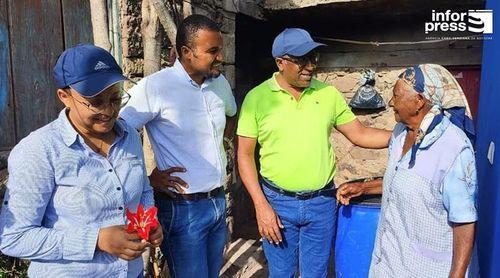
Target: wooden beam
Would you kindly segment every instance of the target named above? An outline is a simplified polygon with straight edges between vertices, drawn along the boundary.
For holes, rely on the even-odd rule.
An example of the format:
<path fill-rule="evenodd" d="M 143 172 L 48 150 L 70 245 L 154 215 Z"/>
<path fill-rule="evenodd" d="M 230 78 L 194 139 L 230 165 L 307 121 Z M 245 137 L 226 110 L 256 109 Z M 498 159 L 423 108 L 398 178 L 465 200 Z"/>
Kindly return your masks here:
<path fill-rule="evenodd" d="M 142 15 L 141 32 L 143 40 L 144 58 L 144 66 L 143 70 L 145 76 L 149 75 L 159 70 L 160 70 L 161 50 L 161 44 L 160 25 L 158 16 L 155 9 L 152 4 L 152 0 L 142 0 Z"/>
<path fill-rule="evenodd" d="M 165 0 L 151 0 L 154 7 L 158 16 L 160 21 L 164 28 L 168 38 L 170 41 L 172 46 L 175 48 L 176 36 L 177 28 L 175 23 L 166 5 L 166 4 Z"/>
<path fill-rule="evenodd" d="M 108 34 L 108 21 L 107 4 L 107 0 L 90 0 L 91 18 L 93 33 L 94 44 L 103 48 L 110 52 L 112 44 L 111 46 L 110 40 Z"/>
<path fill-rule="evenodd" d="M 0 1 L 0 149 L 6 149 L 10 148 L 16 144 L 16 135 L 14 113 L 14 107 L 11 78 L 11 69 L 10 50 L 9 29 L 7 6 L 7 1 Z"/>
<path fill-rule="evenodd" d="M 352 52 L 375 51 L 388 52 L 404 50 L 440 49 L 470 48 L 476 47 L 477 48 L 482 48 L 483 42 L 480 40 L 448 40 L 444 41 L 436 42 L 413 44 L 404 44 L 382 45 L 378 46 L 374 45 L 346 43 L 333 41 L 319 40 L 328 45 L 320 49 L 322 53 L 331 52 Z M 364 40 L 365 42 L 368 40 Z"/>
<path fill-rule="evenodd" d="M 144 77 L 160 70 L 161 40 L 159 29 L 159 19 L 151 0 L 143 0 L 142 5 L 142 19 L 141 30 L 144 48 Z M 146 168 L 148 175 L 151 173 L 156 166 L 154 155 L 150 142 L 146 132 L 143 132 L 143 146 Z"/>
<path fill-rule="evenodd" d="M 74 46 L 81 43 L 93 43 L 93 31 L 91 18 L 90 3 L 89 1 L 73 0 L 62 0 L 62 7 L 64 31 L 64 41 L 66 49 Z"/>
<path fill-rule="evenodd" d="M 9 9 L 12 69 L 12 83 L 15 100 L 15 107 L 17 140 L 21 139 L 34 130 L 48 123 L 56 118 L 59 112 L 58 100 L 56 94 L 56 85 L 53 79 L 52 70 L 58 57 L 63 50 L 62 22 L 60 1 L 26 0 L 22 1 L 8 0 Z"/>
<path fill-rule="evenodd" d="M 469 48 L 459 48 L 415 49 L 384 51 L 379 50 L 365 51 L 327 52 L 321 54 L 320 64 L 318 66 L 319 69 L 333 68 L 368 67 L 398 67 L 426 63 L 432 63 L 444 65 L 481 65 L 482 47 L 471 47 Z"/>

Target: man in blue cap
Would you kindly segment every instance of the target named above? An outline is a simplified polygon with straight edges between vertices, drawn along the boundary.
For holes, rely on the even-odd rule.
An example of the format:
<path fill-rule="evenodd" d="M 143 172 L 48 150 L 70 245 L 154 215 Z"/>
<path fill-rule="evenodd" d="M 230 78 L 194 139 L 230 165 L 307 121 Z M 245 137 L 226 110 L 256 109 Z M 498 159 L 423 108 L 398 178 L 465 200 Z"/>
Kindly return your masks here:
<path fill-rule="evenodd" d="M 31 277 L 141 277 L 143 272 L 142 253 L 148 246 L 159 246 L 163 240 L 161 227 L 151 230 L 148 241 L 142 240 L 136 232 L 128 233 L 126 229 L 125 209 L 136 211 L 139 204 L 146 209 L 154 205 L 152 190 L 145 171 L 141 140 L 136 130 L 117 118 L 120 106 L 128 97 L 121 89 L 120 83 L 127 80 L 111 54 L 101 48 L 91 45 L 79 45 L 62 52 L 54 68 L 54 76 L 58 86 L 57 95 L 65 106 L 56 120 L 30 134 L 14 147 L 9 157 L 9 178 L 0 218 L 0 247 L 2 254 L 32 260 L 27 274 Z"/>
<path fill-rule="evenodd" d="M 313 41 L 308 32 L 297 28 L 289 28 L 280 33 L 274 40 L 272 51 L 278 70 L 273 76 L 250 91 L 246 96 L 241 109 L 237 133 L 238 137 L 238 164 L 241 177 L 254 203 L 259 231 L 264 239 L 263 244 L 265 254 L 269 264 L 269 277 L 294 277 L 298 266 L 301 277 L 326 277 L 334 232 L 336 199 L 333 179 L 336 167 L 334 154 L 329 139 L 333 126 L 354 144 L 366 148 L 387 148 L 391 132 L 363 126 L 351 111 L 338 90 L 313 78 L 319 58 L 318 48 L 325 45 Z M 260 173 L 258 174 L 253 153 L 258 142 L 260 146 Z"/>

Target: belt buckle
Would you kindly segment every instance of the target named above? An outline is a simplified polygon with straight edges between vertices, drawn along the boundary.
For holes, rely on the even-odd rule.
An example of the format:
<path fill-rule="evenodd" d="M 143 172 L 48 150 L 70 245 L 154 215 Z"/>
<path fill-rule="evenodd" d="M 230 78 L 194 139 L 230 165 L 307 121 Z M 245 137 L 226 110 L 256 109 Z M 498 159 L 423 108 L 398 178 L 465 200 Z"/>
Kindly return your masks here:
<path fill-rule="evenodd" d="M 314 194 L 314 192 L 304 192 L 302 193 L 297 193 L 295 194 L 297 199 L 302 200 L 306 200 L 311 198 Z"/>

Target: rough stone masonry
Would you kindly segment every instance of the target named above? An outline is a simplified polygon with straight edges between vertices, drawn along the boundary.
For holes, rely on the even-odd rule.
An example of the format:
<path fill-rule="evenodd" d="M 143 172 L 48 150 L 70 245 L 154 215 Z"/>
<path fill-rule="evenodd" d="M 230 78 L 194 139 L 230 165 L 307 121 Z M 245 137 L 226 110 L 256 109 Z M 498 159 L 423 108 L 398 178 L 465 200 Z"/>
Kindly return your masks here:
<path fill-rule="evenodd" d="M 340 133 L 334 130 L 331 136 L 331 141 L 336 155 L 337 163 L 337 173 L 335 179 L 335 183 L 339 185 L 347 181 L 360 178 L 367 178 L 383 176 L 387 162 L 387 150 L 373 150 L 363 149 L 352 144 Z M 363 115 L 364 114 L 357 114 L 358 119 L 367 126 L 392 130 L 396 123 L 394 119 L 394 111 L 387 105 L 392 95 L 392 89 L 396 81 L 398 76 L 404 69 L 402 68 L 373 68 L 376 73 L 375 87 L 385 100 L 387 106 L 385 110 L 381 112 Z M 362 72 L 366 69 L 354 68 L 343 69 L 327 70 L 318 73 L 317 79 L 335 87 L 341 92 L 348 103 L 352 98 L 360 85 L 359 82 Z"/>

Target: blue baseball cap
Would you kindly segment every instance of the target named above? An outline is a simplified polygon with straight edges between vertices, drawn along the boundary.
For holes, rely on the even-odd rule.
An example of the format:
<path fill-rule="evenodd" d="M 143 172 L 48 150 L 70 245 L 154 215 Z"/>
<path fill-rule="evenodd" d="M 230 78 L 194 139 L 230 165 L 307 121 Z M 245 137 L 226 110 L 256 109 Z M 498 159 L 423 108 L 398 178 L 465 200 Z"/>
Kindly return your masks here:
<path fill-rule="evenodd" d="M 112 55 L 107 51 L 102 48 L 89 44 L 81 44 L 64 51 L 59 57 L 53 70 L 54 75 L 58 88 L 62 88 L 71 87 L 84 97 L 93 97 L 99 94 L 109 87 L 119 82 L 129 80 L 123 74 L 122 70 Z"/>
<path fill-rule="evenodd" d="M 320 46 L 325 46 L 325 44 L 314 42 L 310 35 L 306 30 L 298 28 L 287 28 L 279 34 L 275 39 L 273 43 L 272 49 L 272 53 L 273 57 L 280 57 L 286 54 L 299 57 L 305 55 L 314 49 Z"/>

